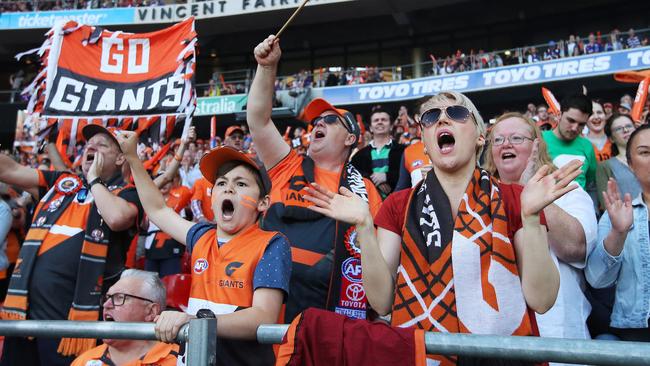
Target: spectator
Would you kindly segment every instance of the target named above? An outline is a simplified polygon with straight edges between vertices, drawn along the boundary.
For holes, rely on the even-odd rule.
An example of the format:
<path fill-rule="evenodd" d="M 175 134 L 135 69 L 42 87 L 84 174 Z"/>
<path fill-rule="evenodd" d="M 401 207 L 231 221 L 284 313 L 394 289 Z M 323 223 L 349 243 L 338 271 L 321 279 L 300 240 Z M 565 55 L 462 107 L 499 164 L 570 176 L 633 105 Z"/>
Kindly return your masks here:
<path fill-rule="evenodd" d="M 618 39 L 618 32 L 612 31 L 609 36 L 608 41 L 605 46 L 605 50 L 606 52 L 622 50 L 623 46 L 622 42 Z"/>
<path fill-rule="evenodd" d="M 524 115 L 528 118 L 532 118 L 531 119 L 535 117 L 537 113 L 537 109 L 534 103 L 528 103 L 527 108 L 527 109 Z"/>
<path fill-rule="evenodd" d="M 650 278 L 647 274 L 647 268 L 644 264 L 650 260 L 647 248 L 650 242 L 648 210 L 646 202 L 650 202 L 650 133 L 650 126 L 644 125 L 632 133 L 628 142 L 626 154 L 628 163 L 641 185 L 642 193 L 633 199 L 629 193 L 622 196 L 613 179 L 608 182 L 607 191 L 603 196 L 606 212 L 601 218 L 599 224 L 597 245 L 589 256 L 585 274 L 590 284 L 596 288 L 615 286 L 616 290 L 615 300 L 610 325 L 614 335 L 625 341 L 637 341 L 650 342 L 650 336 L 648 308 L 648 299 L 650 295 Z"/>
<path fill-rule="evenodd" d="M 166 302 L 166 289 L 155 273 L 132 269 L 123 271 L 118 282 L 109 288 L 103 299 L 103 321 L 130 322 L 154 322 L 165 308 Z M 103 344 L 85 352 L 75 359 L 71 366 L 100 365 L 154 364 L 161 366 L 176 366 L 179 346 L 175 344 L 167 344 L 155 341 L 119 339 L 103 339 Z"/>
<path fill-rule="evenodd" d="M 284 319 L 289 320 L 308 307 L 326 308 L 356 318 L 365 318 L 365 298 L 350 298 L 342 288 L 343 274 L 340 270 L 344 260 L 358 264 L 359 248 L 354 239 L 352 226 L 314 213 L 308 209 L 309 203 L 302 198 L 302 188 L 311 185 L 323 186 L 330 190 L 351 189 L 368 200 L 373 212 L 377 211 L 382 200 L 373 184 L 362 176 L 353 166 L 347 163 L 351 150 L 355 148 L 360 136 L 360 129 L 353 115 L 347 111 L 336 108 L 321 98 L 313 99 L 303 110 L 304 119 L 313 125 L 308 156 L 301 157 L 287 145 L 271 119 L 271 105 L 272 87 L 281 53 L 279 42 L 274 36 L 269 36 L 255 48 L 254 55 L 258 64 L 257 72 L 249 94 L 247 109 L 247 119 L 259 156 L 265 166 L 273 167 L 269 172 L 273 183 L 272 204 L 265 216 L 264 228 L 279 230 L 289 238 L 296 254 L 293 258 L 293 276 Z M 337 253 L 333 257 L 327 253 Z"/>
<path fill-rule="evenodd" d="M 592 101 L 592 113 L 587 122 L 587 131 L 586 138 L 590 141 L 593 146 L 594 152 L 598 161 L 601 162 L 609 159 L 612 155 L 612 144 L 606 135 L 604 131 L 606 119 L 603 107 L 601 103 L 597 101 Z"/>
<path fill-rule="evenodd" d="M 592 113 L 592 103 L 585 95 L 575 95 L 565 98 L 561 103 L 561 113 L 558 125 L 552 131 L 544 131 L 542 135 L 548 147 L 548 152 L 552 159 L 555 166 L 562 167 L 571 161 L 577 159 L 583 162 L 582 173 L 578 176 L 576 180 L 583 189 L 587 190 L 587 185 L 595 184 L 595 175 L 597 163 L 593 148 L 589 140 L 581 136 L 582 131 L 586 124 L 589 117 Z"/>
<path fill-rule="evenodd" d="M 179 172 L 181 179 L 181 184 L 186 187 L 191 189 L 195 185 L 196 180 L 200 179 L 201 175 L 198 166 L 195 162 L 195 158 L 189 150 L 183 152 L 182 156 L 179 156 L 177 152 L 173 155 L 175 160 L 180 161 L 181 166 Z"/>
<path fill-rule="evenodd" d="M 337 194 L 321 189 L 309 189 L 306 198 L 318 205 L 317 212 L 345 219 L 356 226 L 358 239 L 363 245 L 362 260 L 364 287 L 372 307 L 381 314 L 391 313 L 391 323 L 396 326 L 452 333 L 510 334 L 533 335 L 526 306 L 543 313 L 554 304 L 559 284 L 558 273 L 549 254 L 546 231 L 539 222 L 539 211 L 554 200 L 542 197 L 540 179 L 545 172 L 541 169 L 519 195 L 513 186 L 496 188 L 488 173 L 475 166 L 485 141 L 483 122 L 471 101 L 457 92 L 441 92 L 422 105 L 420 120 L 423 130 L 423 138 L 434 167 L 420 186 L 393 194 L 386 201 L 376 219 L 377 231 L 366 205 L 359 199 L 345 192 Z M 505 256 L 512 265 L 503 271 L 507 276 L 491 280 L 490 287 L 499 310 L 476 298 L 476 291 L 481 291 L 483 276 L 487 276 L 487 268 L 479 266 L 485 256 L 494 256 L 498 250 L 499 256 Z M 468 211 L 475 217 L 481 217 L 481 225 L 470 230 L 458 226 Z M 514 244 L 503 248 L 494 237 L 510 237 Z M 567 189 L 560 188 L 554 192 L 547 190 L 548 197 L 559 198 Z M 458 363 L 477 361 L 469 357 L 458 357 Z M 498 316 L 499 311 L 507 308 L 509 316 Z M 559 175 L 555 173 L 543 179 L 549 182 Z M 432 356 L 438 361 L 450 360 L 444 356 Z M 570 182 L 570 176 L 558 185 L 563 187 Z M 413 316 L 424 311 L 431 317 Z M 455 304 L 456 311 L 449 311 L 449 304 Z M 432 280 L 418 281 L 423 275 Z"/>
<path fill-rule="evenodd" d="M 12 278 L 2 314 L 3 319 L 63 320 L 97 320 L 99 316 L 100 296 L 115 280 L 124 267 L 126 252 L 135 233 L 136 220 L 142 213 L 135 190 L 124 182 L 121 172 L 125 159 L 112 132 L 98 125 L 87 125 L 82 131 L 87 142 L 82 159 L 82 176 L 65 172 L 41 171 L 21 166 L 6 156 L 0 156 L 0 181 L 16 185 L 24 189 L 38 189 L 42 199 L 26 238 L 32 245 L 22 247 L 18 267 L 22 276 Z M 30 364 L 68 365 L 75 356 L 95 346 L 94 340 L 64 339 L 29 339 L 7 337 L 2 358 L 3 364 Z M 91 204 L 85 203 L 91 196 Z"/>
<path fill-rule="evenodd" d="M 635 34 L 634 28 L 630 28 L 628 32 L 628 37 L 626 42 L 628 48 L 636 48 L 641 47 L 641 43 L 639 39 Z"/>
<path fill-rule="evenodd" d="M 214 222 L 214 214 L 211 203 L 212 201 L 212 196 L 213 184 L 205 179 L 206 178 L 202 177 L 196 181 L 193 190 L 193 194 L 191 198 L 191 208 L 193 216 L 195 222 L 203 223 L 204 222 Z"/>
<path fill-rule="evenodd" d="M 548 108 L 545 104 L 541 104 L 537 106 L 537 114 L 534 118 L 538 127 L 543 131 L 554 129 L 556 125 L 556 121 L 552 118 L 548 112 Z"/>
<path fill-rule="evenodd" d="M 597 222 L 592 202 L 588 194 L 582 188 L 577 188 L 557 199 L 544 209 L 551 253 L 560 275 L 560 289 L 554 305 L 548 312 L 536 316 L 541 336 L 580 339 L 591 339 L 586 323 L 591 307 L 583 291 L 585 285 L 583 269 L 586 264 L 587 256 L 595 244 L 597 237 Z M 539 129 L 533 121 L 518 113 L 506 113 L 495 120 L 488 139 L 490 150 L 486 156 L 485 168 L 504 184 L 526 184 L 534 171 L 545 165 L 555 169 L 547 153 L 547 149 Z"/>
<path fill-rule="evenodd" d="M 606 118 L 610 118 L 613 113 L 613 104 L 609 102 L 607 102 L 603 104 L 603 108 L 605 115 Z"/>
<path fill-rule="evenodd" d="M 630 168 L 625 155 L 629 138 L 635 129 L 635 125 L 629 115 L 622 115 L 616 114 L 607 119 L 604 129 L 606 135 L 612 144 L 611 150 L 612 154 L 612 158 L 598 164 L 596 176 L 597 190 L 601 211 L 605 209 L 602 193 L 607 191 L 607 183 L 610 179 L 614 179 L 617 185 L 619 192 L 623 195 L 628 193 L 633 197 L 637 197 L 641 192 L 641 187 L 639 182 Z"/>
<path fill-rule="evenodd" d="M 368 145 L 357 152 L 352 158 L 351 163 L 365 177 L 371 179 L 381 194 L 383 198 L 387 197 L 394 189 L 397 183 L 399 176 L 399 164 L 404 150 L 404 146 L 393 140 L 390 135 L 391 125 L 391 117 L 386 111 L 379 109 L 372 112 L 370 119 L 370 128 L 373 138 Z"/>
<path fill-rule="evenodd" d="M 623 114 L 628 115 L 630 114 L 632 108 L 630 103 L 624 102 L 622 102 L 619 106 L 618 110 L 619 114 Z"/>
<path fill-rule="evenodd" d="M 235 149 L 242 151 L 244 148 L 244 136 L 245 134 L 243 128 L 236 125 L 228 127 L 225 133 L 223 142 L 224 146 L 229 146 Z"/>
<path fill-rule="evenodd" d="M 584 53 L 586 54 L 590 54 L 602 52 L 602 46 L 597 42 L 594 34 L 590 33 L 588 37 L 588 42 L 584 47 Z"/>
<path fill-rule="evenodd" d="M 574 35 L 570 35 L 568 41 L 566 45 L 567 49 L 567 53 L 568 57 L 570 57 L 575 56 L 579 54 L 578 46 L 576 41 L 576 37 Z"/>
<path fill-rule="evenodd" d="M 15 73 L 10 75 L 9 80 L 10 85 L 12 90 L 10 100 L 11 103 L 14 103 L 16 95 L 20 95 L 23 85 L 25 77 L 25 72 L 21 69 Z"/>
<path fill-rule="evenodd" d="M 192 283 L 187 313 L 171 311 L 162 313 L 156 324 L 156 334 L 163 342 L 174 342 L 181 326 L 194 317 L 218 318 L 220 325 L 217 330 L 218 351 L 216 358 L 219 365 L 268 365 L 274 358 L 271 346 L 259 344 L 256 340 L 256 329 L 261 324 L 275 323 L 279 316 L 283 300 L 287 295 L 289 280 L 291 272 L 291 251 L 286 238 L 278 233 L 260 230 L 258 220 L 269 206 L 271 184 L 264 168 L 238 150 L 228 147 L 215 149 L 201 159 L 201 174 L 210 182 L 214 182 L 213 209 L 216 215 L 217 225 L 201 223 L 195 224 L 182 218 L 166 207 L 163 199 L 144 169 L 135 152 L 137 136 L 134 132 L 123 132 L 120 136 L 120 143 L 132 168 L 135 184 L 144 204 L 145 211 L 152 221 L 176 240 L 186 245 L 193 262 Z"/>

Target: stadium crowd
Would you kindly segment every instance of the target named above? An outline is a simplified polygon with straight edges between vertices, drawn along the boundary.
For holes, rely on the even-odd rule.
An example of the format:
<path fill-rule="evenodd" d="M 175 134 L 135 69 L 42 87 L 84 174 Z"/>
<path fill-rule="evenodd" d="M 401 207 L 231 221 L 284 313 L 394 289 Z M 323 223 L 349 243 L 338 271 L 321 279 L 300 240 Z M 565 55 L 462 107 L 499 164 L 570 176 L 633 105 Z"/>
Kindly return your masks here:
<path fill-rule="evenodd" d="M 529 104 L 525 110 L 508 112 L 486 121 L 469 98 L 457 92 L 444 92 L 400 108 L 396 116 L 377 105 L 362 120 L 322 99 L 312 99 L 303 112 L 305 125 L 279 133 L 271 118 L 281 44 L 271 35 L 254 49 L 257 71 L 249 92 L 246 125 L 230 126 L 222 139 L 198 139 L 194 131 L 166 145 L 147 144 L 134 133 L 90 124 L 83 128 L 84 141 L 71 148 L 73 166 L 66 166 L 55 143 L 47 143 L 45 153 L 28 149 L 0 154 L 0 230 L 3 303 L 2 319 L 73 320 L 137 321 L 155 322 L 159 342 L 105 340 L 97 347 L 94 340 L 6 337 L 0 365 L 126 364 L 134 360 L 171 366 L 183 351 L 172 344 L 180 327 L 194 317 L 218 317 L 220 364 L 266 365 L 275 361 L 272 348 L 255 342 L 256 326 L 277 321 L 321 325 L 319 332 L 290 334 L 288 338 L 313 337 L 303 344 L 322 344 L 317 350 L 282 348 L 276 364 L 285 364 L 302 352 L 314 352 L 325 359 L 342 350 L 325 346 L 327 331 L 353 320 L 361 333 L 395 352 L 362 357 L 385 357 L 403 361 L 407 350 L 395 348 L 393 331 L 365 319 L 429 331 L 570 338 L 650 341 L 650 223 L 647 206 L 650 194 L 650 129 L 647 104 L 639 121 L 630 116 L 633 100 L 628 94 L 617 101 L 600 101 L 596 95 L 575 94 L 562 97 L 559 115 L 550 114 L 546 105 Z M 178 297 L 175 286 L 165 289 L 159 280 L 185 272 L 192 280 L 185 311 L 165 310 L 168 297 Z M 475 361 L 466 357 L 429 355 L 444 365 Z M 344 344 L 348 355 L 356 344 Z"/>
<path fill-rule="evenodd" d="M 424 62 L 425 76 L 449 74 L 512 65 L 517 65 L 597 53 L 614 51 L 645 46 L 649 43 L 648 35 L 645 31 L 640 35 L 631 28 L 624 33 L 614 28 L 609 34 L 601 35 L 601 32 L 591 33 L 586 37 L 571 35 L 566 39 L 551 41 L 546 45 L 522 47 L 503 51 L 488 51 L 471 49 L 468 53 L 459 49 L 453 54 L 445 57 L 436 58 L 433 54 L 429 55 L 430 61 Z M 413 77 L 413 65 L 396 66 L 380 68 L 376 66 L 350 67 L 346 69 L 339 67 L 330 67 L 313 70 L 303 70 L 292 75 L 278 78 L 276 82 L 276 90 L 290 90 L 298 93 L 303 90 L 312 87 L 326 87 L 395 81 Z M 216 72 L 207 85 L 203 84 L 203 96 L 210 96 L 245 93 L 248 83 L 244 80 L 219 81 L 219 76 Z"/>

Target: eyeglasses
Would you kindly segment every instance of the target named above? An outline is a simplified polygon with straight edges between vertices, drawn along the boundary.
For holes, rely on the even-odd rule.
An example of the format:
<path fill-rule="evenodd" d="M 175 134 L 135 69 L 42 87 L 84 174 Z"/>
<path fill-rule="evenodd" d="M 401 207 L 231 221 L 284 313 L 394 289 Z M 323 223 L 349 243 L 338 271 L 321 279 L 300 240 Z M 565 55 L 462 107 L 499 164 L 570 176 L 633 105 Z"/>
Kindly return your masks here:
<path fill-rule="evenodd" d="M 612 128 L 612 132 L 617 133 L 630 131 L 634 130 L 635 126 L 632 124 L 626 124 L 628 125 L 621 126 L 614 128 Z"/>
<path fill-rule="evenodd" d="M 124 304 L 126 300 L 128 296 L 129 297 L 153 303 L 153 301 L 145 298 L 133 295 L 122 293 L 117 293 L 113 294 L 105 294 L 102 299 L 102 303 L 106 303 L 109 299 L 113 307 L 125 305 Z"/>
<path fill-rule="evenodd" d="M 438 122 L 444 110 L 445 115 L 452 120 L 461 123 L 465 123 L 469 117 L 471 113 L 468 108 L 461 105 L 454 105 L 443 108 L 433 108 L 426 111 L 421 115 L 419 122 L 423 128 L 427 128 L 432 126 Z"/>
<path fill-rule="evenodd" d="M 493 146 L 498 146 L 502 145 L 507 141 L 508 141 L 513 145 L 518 145 L 522 144 L 526 140 L 534 141 L 534 139 L 532 138 L 520 135 L 512 135 L 507 137 L 501 136 L 495 136 L 492 142 Z"/>
<path fill-rule="evenodd" d="M 311 125 L 315 127 L 317 123 L 321 121 L 322 120 L 325 124 L 329 125 L 334 124 L 338 122 L 340 122 L 349 133 L 353 133 L 351 128 L 350 127 L 340 116 L 331 114 L 332 115 L 328 115 L 322 116 L 317 117 L 311 121 Z"/>

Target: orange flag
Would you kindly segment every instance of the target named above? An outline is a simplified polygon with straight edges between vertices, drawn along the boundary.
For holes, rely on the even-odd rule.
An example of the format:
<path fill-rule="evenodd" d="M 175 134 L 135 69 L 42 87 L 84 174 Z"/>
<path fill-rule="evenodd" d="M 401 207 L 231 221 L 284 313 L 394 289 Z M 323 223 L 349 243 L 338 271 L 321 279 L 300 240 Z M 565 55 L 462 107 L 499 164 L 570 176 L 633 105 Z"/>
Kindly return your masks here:
<path fill-rule="evenodd" d="M 542 94 L 545 100 L 549 107 L 549 112 L 552 114 L 556 115 L 560 115 L 560 104 L 550 90 L 544 87 L 542 87 Z"/>
<path fill-rule="evenodd" d="M 635 122 L 640 122 L 641 120 L 645 104 L 647 99 L 648 93 L 648 89 L 650 86 L 650 76 L 643 79 L 640 83 L 637 91 L 632 110 L 630 114 L 632 118 Z"/>

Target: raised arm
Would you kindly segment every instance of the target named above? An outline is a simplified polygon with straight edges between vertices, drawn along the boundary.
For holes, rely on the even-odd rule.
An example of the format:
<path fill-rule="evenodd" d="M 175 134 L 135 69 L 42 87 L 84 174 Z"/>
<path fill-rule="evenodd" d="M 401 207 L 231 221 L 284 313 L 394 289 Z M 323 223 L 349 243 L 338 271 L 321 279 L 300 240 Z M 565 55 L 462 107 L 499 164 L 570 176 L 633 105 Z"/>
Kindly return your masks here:
<path fill-rule="evenodd" d="M 159 188 L 163 186 L 168 182 L 172 180 L 178 171 L 180 166 L 180 162 L 189 142 L 193 142 L 196 138 L 195 126 L 191 126 L 188 133 L 187 137 L 183 138 L 175 154 L 174 158 L 165 169 L 163 174 L 159 176 L 154 179 L 154 184 Z"/>
<path fill-rule="evenodd" d="M 281 54 L 279 41 L 272 34 L 254 48 L 254 55 L 258 65 L 256 73 L 249 92 L 247 104 L 247 122 L 251 132 L 257 153 L 268 170 L 273 167 L 289 154 L 290 148 L 271 120 L 274 86 L 278 64 Z"/>
<path fill-rule="evenodd" d="M 4 154 L 0 154 L 0 181 L 12 185 L 17 186 L 24 190 L 30 190 L 38 187 L 39 181 L 39 176 L 37 170 L 32 168 L 26 167 L 18 163 L 9 156 Z"/>
<path fill-rule="evenodd" d="M 162 195 L 149 176 L 136 153 L 137 137 L 136 133 L 129 131 L 123 131 L 116 137 L 125 156 L 131 167 L 132 174 L 141 203 L 150 220 L 156 224 L 160 229 L 170 235 L 177 241 L 186 245 L 186 236 L 193 223 L 182 218 L 171 208 L 167 207 Z"/>
<path fill-rule="evenodd" d="M 528 306 L 538 313 L 545 313 L 555 304 L 560 283 L 559 272 L 551 257 L 546 229 L 540 224 L 540 212 L 559 197 L 576 188 L 576 185 L 569 185 L 580 173 L 581 162 L 576 160 L 566 165 L 552 174 L 547 175 L 548 166 L 543 166 L 528 181 L 520 197 L 521 203 L 522 228 L 515 233 L 515 247 L 518 267 L 521 277 L 523 293 Z"/>
<path fill-rule="evenodd" d="M 372 307 L 381 315 L 388 314 L 391 310 L 394 298 L 394 288 L 395 278 L 399 262 L 401 239 L 399 235 L 379 227 L 376 237 L 373 220 L 367 203 L 345 188 L 340 188 L 340 194 L 335 194 L 316 184 L 312 184 L 315 189 L 305 188 L 309 195 L 303 197 L 313 203 L 309 208 L 324 215 L 356 226 L 357 239 L 360 244 L 363 282 L 365 292 Z"/>

